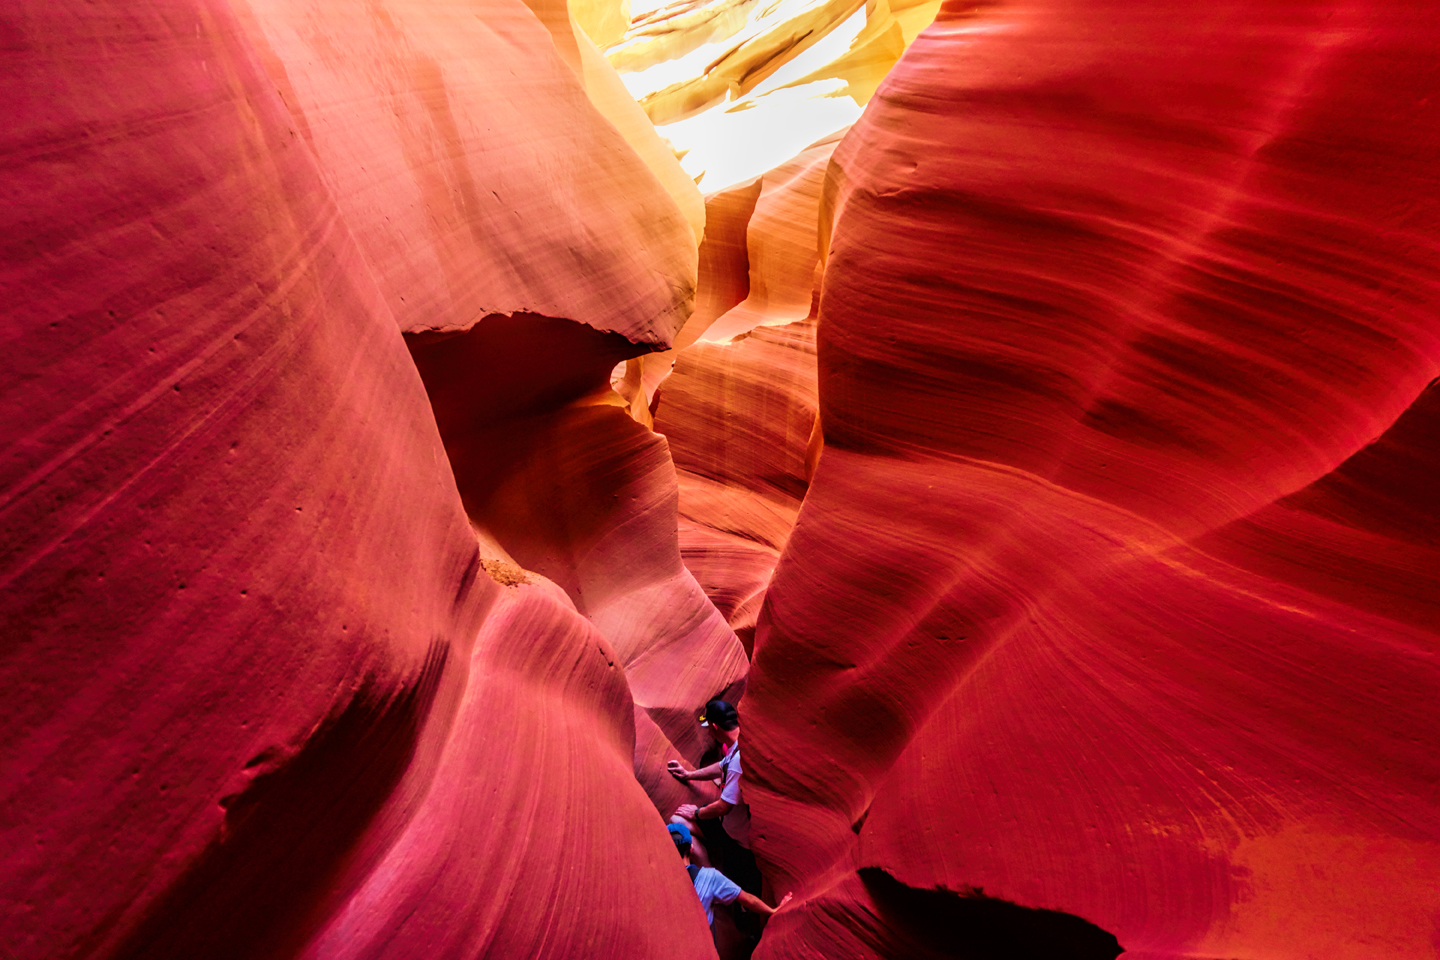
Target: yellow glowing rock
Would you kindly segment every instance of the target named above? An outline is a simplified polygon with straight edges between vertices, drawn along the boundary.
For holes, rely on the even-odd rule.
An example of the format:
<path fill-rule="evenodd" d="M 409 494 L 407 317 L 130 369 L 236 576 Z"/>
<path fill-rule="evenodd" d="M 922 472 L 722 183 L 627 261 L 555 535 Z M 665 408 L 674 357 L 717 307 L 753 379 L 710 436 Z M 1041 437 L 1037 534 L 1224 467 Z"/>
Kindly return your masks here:
<path fill-rule="evenodd" d="M 661 138 L 581 24 L 573 6 L 562 0 L 526 0 L 526 4 L 549 32 L 557 52 L 579 79 L 586 95 L 598 112 L 610 122 L 660 182 L 685 217 L 698 244 L 704 234 L 704 202 L 692 176 L 681 167 L 673 149 Z M 593 10 L 586 8 L 586 16 L 595 15 Z M 589 0 L 576 0 L 583 5 Z"/>
<path fill-rule="evenodd" d="M 683 57 L 707 44 L 723 42 L 744 29 L 759 0 L 719 0 L 710 4 L 699 0 L 681 0 L 637 17 L 622 41 L 606 49 L 606 57 L 618 72 L 636 72 Z"/>
<path fill-rule="evenodd" d="M 941 0 L 725 0 L 680 0 L 650 9 L 640 8 L 651 0 L 635 0 L 636 14 L 623 40 L 605 48 L 605 56 L 676 153 L 683 170 L 709 193 L 743 183 L 783 164 L 828 133 L 852 124 L 911 41 L 936 16 Z"/>
<path fill-rule="evenodd" d="M 925 28 L 931 24 L 938 14 L 943 0 L 894 0 L 890 5 L 892 15 L 901 26 L 904 33 L 904 42 L 907 48 Z"/>
<path fill-rule="evenodd" d="M 904 52 L 907 42 L 904 28 L 892 13 L 887 0 L 869 0 L 866 6 L 866 23 L 844 55 L 781 87 L 785 89 L 833 78 L 846 80 L 846 94 L 862 107 L 872 97 L 879 84 Z"/>
<path fill-rule="evenodd" d="M 845 131 L 841 130 L 825 138 L 762 178 L 763 186 L 747 226 L 748 293 L 743 301 L 716 319 L 698 336 L 702 341 L 723 342 L 763 326 L 780 326 L 811 317 L 821 275 L 818 244 L 818 220 L 821 195 L 830 158 Z M 677 348 L 689 336 L 694 324 L 694 315 L 676 338 Z"/>
<path fill-rule="evenodd" d="M 670 144 L 659 135 L 642 109 L 629 94 L 619 77 L 587 35 L 579 30 L 577 22 L 575 36 L 582 67 L 581 76 L 586 94 L 598 111 L 610 121 L 653 173 L 674 200 L 691 226 L 697 244 L 703 239 L 705 224 L 705 207 L 702 195 L 691 174 L 685 171 Z"/>
<path fill-rule="evenodd" d="M 752 90 L 786 63 L 827 35 L 848 18 L 860 5 L 860 0 L 813 0 L 806 4 L 773 5 L 754 20 L 732 45 L 706 66 L 699 77 L 680 81 L 643 97 L 640 103 L 651 120 L 659 125 L 685 119 L 723 100 L 728 93 L 735 100 Z"/>
<path fill-rule="evenodd" d="M 570 0 L 569 10 L 577 26 L 598 46 L 606 46 L 618 42 L 624 37 L 629 26 L 631 17 L 629 0 Z"/>

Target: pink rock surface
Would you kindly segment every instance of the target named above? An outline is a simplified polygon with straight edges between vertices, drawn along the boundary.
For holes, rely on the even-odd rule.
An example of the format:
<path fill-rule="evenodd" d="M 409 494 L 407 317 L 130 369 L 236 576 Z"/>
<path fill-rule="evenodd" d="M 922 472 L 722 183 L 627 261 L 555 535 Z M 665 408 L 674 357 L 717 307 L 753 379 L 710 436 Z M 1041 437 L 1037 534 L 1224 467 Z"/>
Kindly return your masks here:
<path fill-rule="evenodd" d="M 569 319 L 645 343 L 667 347 L 692 308 L 696 249 L 691 226 L 649 167 L 588 99 L 582 81 L 558 54 L 549 32 L 521 0 L 425 3 L 355 0 L 238 0 L 264 65 L 292 111 L 296 128 L 319 159 L 321 172 L 358 241 L 397 320 L 405 331 L 465 329 L 490 314 L 531 314 Z"/>
<path fill-rule="evenodd" d="M 305 954 L 308 958 L 423 958 L 651 956 L 714 957 L 705 918 L 662 823 L 631 777 L 635 736 L 625 675 L 614 651 L 553 583 L 539 582 L 506 587 L 476 641 L 471 678 L 431 789 L 406 833 Z M 616 897 L 606 887 L 628 891 Z M 632 790 L 616 790 L 627 779 Z"/>
<path fill-rule="evenodd" d="M 1134 957 L 1435 957 L 1434 923 L 1440 888 L 1435 699 L 1440 690 L 1434 551 L 1440 524 L 1425 439 L 1435 428 L 1433 379 L 1440 373 L 1440 210 L 1433 203 L 1440 130 L 1432 121 L 1434 25 L 1398 3 L 1156 7 L 1073 1 L 947 9 L 904 58 L 836 154 L 826 203 L 833 222 L 819 321 L 820 396 L 826 446 L 761 613 L 744 716 L 756 847 L 778 888 L 794 883 L 808 900 L 769 929 L 760 956 L 907 956 L 914 930 L 856 869 L 877 867 L 911 888 L 902 903 L 940 885 L 1076 915 L 1113 933 Z"/>
<path fill-rule="evenodd" d="M 389 840 L 428 781 L 464 682 L 464 662 L 490 593 L 415 373 L 383 302 L 223 6 L 176 3 L 103 7 L 78 15 L 36 4 L 15 22 L 16 109 L 5 135 L 7 321 L 4 598 L 5 782 L 5 954 L 15 957 L 171 955 L 242 956 L 292 945 L 332 890 Z"/>
<path fill-rule="evenodd" d="M 628 678 L 635 701 L 693 763 L 707 745 L 695 717 L 709 698 L 739 693 L 749 662 L 730 628 L 681 561 L 677 530 L 677 488 L 666 442 L 611 405 L 574 407 L 500 423 L 492 430 L 449 442 L 461 492 L 472 518 L 486 526 L 521 565 L 554 580 L 614 648 Z"/>
<path fill-rule="evenodd" d="M 754 844 L 774 889 L 800 895 L 772 922 L 758 957 L 1060 956 L 1034 938 L 1074 934 L 1066 956 L 1201 957 L 1350 960 L 1440 956 L 1440 721 L 1440 385 L 1440 137 L 1435 18 L 1393 0 L 1144 7 L 1105 0 L 1034 0 L 944 9 L 848 136 L 712 199 L 696 316 L 694 229 L 648 164 L 596 104 L 616 90 L 559 5 L 536 2 L 552 32 L 519 0 L 426 4 L 348 0 L 19 3 L 5 20 L 9 121 L 0 136 L 7 364 L 0 376 L 0 614 L 1 954 L 8 958 L 709 957 L 714 950 L 661 815 L 715 791 L 666 776 L 666 760 L 699 761 L 698 705 L 741 692 Z M 623 402 L 608 387 L 620 362 L 635 362 Z M 751 675 L 735 631 L 758 652 Z"/>
<path fill-rule="evenodd" d="M 612 650 L 556 588 L 525 579 L 486 532 L 469 524 L 423 387 L 382 291 L 242 29 L 224 3 L 169 0 L 149 3 L 20 6 L 8 21 L 10 120 L 3 133 L 6 336 L 12 354 L 3 374 L 3 527 L 4 712 L 0 952 L 9 957 L 280 957 L 309 950 L 316 956 L 712 955 L 702 915 L 655 812 L 632 774 L 631 698 Z M 417 863 L 408 856 L 449 840 L 459 861 Z"/>

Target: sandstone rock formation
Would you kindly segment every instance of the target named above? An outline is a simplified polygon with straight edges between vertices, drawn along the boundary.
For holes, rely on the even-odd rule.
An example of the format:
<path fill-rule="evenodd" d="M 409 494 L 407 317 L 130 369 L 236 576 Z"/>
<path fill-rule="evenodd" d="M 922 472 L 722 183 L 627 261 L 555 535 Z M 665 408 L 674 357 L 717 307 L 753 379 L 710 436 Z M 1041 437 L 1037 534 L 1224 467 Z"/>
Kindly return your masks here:
<path fill-rule="evenodd" d="M 713 955 L 702 916 L 654 809 L 635 779 L 631 691 L 615 648 L 560 588 L 522 567 L 462 503 L 432 405 L 398 329 L 469 330 L 418 350 L 510 341 L 530 350 L 599 343 L 596 353 L 509 380 L 470 370 L 480 419 L 552 409 L 591 389 L 588 368 L 671 341 L 693 290 L 694 234 L 660 185 L 586 99 L 524 7 L 466 35 L 490 56 L 462 64 L 443 58 L 474 12 L 418 23 L 416 10 L 249 8 L 243 24 L 223 2 L 167 0 L 144 4 L 28 5 L 10 21 L 14 114 L 5 134 L 7 328 L 15 351 L 5 377 L 5 782 L 4 955 L 122 957 Z M 476 112 L 475 87 L 440 85 L 457 72 L 531 70 L 528 134 L 479 163 L 483 123 L 519 132 L 518 122 Z M 647 508 L 669 532 L 646 556 L 706 620 L 703 596 L 679 565 L 671 481 L 668 524 L 663 479 Z M 539 161 L 571 164 L 552 184 L 536 180 Z M 732 683 L 744 657 L 720 621 L 727 642 Z M 611 523 L 623 523 L 626 502 L 606 504 Z M 512 206 L 493 196 L 508 179 Z"/>
<path fill-rule="evenodd" d="M 754 846 L 773 892 L 798 895 L 770 924 L 757 958 L 1088 958 L 1294 960 L 1440 957 L 1440 722 L 1440 320 L 1436 21 L 1397 0 L 1141 5 L 1096 0 L 679 2 L 652 9 L 609 0 L 134 0 L 26 2 L 5 17 L 4 258 L 3 473 L 0 956 L 20 958 L 304 958 L 715 957 L 714 946 L 662 824 L 665 813 L 716 793 L 663 772 L 706 748 L 694 711 L 716 693 L 741 701 Z"/>
<path fill-rule="evenodd" d="M 559 57 L 551 36 L 521 0 L 421 4 L 352 0 L 243 0 L 250 37 L 357 240 L 403 330 L 464 330 L 488 315 L 525 313 L 565 319 L 620 333 L 636 343 L 665 346 L 690 312 L 694 280 L 693 229 L 654 173 L 591 103 L 581 77 Z"/>
<path fill-rule="evenodd" d="M 918 930 L 905 911 L 939 886 L 1075 915 L 1114 934 L 1132 957 L 1433 957 L 1440 868 L 1436 713 L 1440 506 L 1431 477 L 1440 355 L 1440 214 L 1433 203 L 1440 131 L 1433 121 L 1435 25 L 1401 4 L 1284 4 L 1154 10 L 1096 2 L 1035 3 L 946 12 L 909 52 L 836 153 L 827 194 L 827 258 L 819 322 L 820 405 L 826 446 L 764 603 L 744 712 L 758 847 L 777 887 L 800 886 L 808 902 L 770 926 L 762 956 L 924 956 L 946 931 Z M 971 927 L 976 900 L 951 899 L 951 944 Z M 1026 924 L 1002 922 L 997 956 L 1017 956 Z"/>
<path fill-rule="evenodd" d="M 605 46 L 605 55 L 663 135 L 673 144 L 685 169 L 711 191 L 722 190 L 779 166 L 821 136 L 852 123 L 887 72 L 940 8 L 940 0 L 822 0 L 685 0 L 665 4 L 637 0 L 633 21 L 622 38 Z"/>
<path fill-rule="evenodd" d="M 701 245 L 700 307 L 676 339 L 676 349 L 644 357 L 647 370 L 669 377 L 654 377 L 655 429 L 669 438 L 680 485 L 681 547 L 686 563 L 748 647 L 773 567 L 794 523 L 820 445 L 815 358 L 814 300 L 819 291 L 818 218 L 825 171 L 840 135 L 836 134 L 805 150 L 793 160 L 749 183 L 711 197 L 717 225 L 737 222 L 744 244 L 727 231 Z"/>

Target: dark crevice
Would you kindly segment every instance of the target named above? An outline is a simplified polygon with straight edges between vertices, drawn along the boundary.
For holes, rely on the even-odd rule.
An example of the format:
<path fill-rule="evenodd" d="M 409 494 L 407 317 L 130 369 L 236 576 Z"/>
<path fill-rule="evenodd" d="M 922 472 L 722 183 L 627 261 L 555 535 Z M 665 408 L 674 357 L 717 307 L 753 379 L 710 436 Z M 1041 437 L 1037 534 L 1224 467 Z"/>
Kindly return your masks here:
<path fill-rule="evenodd" d="M 428 393 L 440 432 L 447 441 L 505 420 L 548 413 L 608 385 L 611 370 L 622 361 L 650 352 L 652 347 L 634 343 L 618 333 L 604 332 L 574 321 L 531 314 L 489 315 L 467 330 L 456 333 L 406 333 L 405 340 Z"/>
<path fill-rule="evenodd" d="M 979 888 L 960 893 L 906 886 L 880 868 L 864 868 L 858 872 L 879 914 L 885 922 L 936 956 L 972 960 L 1113 960 L 1124 951 L 1115 936 L 1080 917 L 1059 911 L 1030 908 L 985 895 Z"/>

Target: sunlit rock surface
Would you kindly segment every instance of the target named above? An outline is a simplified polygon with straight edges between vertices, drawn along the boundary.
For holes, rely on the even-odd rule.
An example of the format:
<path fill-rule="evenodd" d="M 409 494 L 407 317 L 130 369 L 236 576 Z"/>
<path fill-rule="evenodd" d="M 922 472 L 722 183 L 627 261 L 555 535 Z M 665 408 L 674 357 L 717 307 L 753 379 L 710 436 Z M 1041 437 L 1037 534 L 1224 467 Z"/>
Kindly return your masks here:
<path fill-rule="evenodd" d="M 294 128 L 318 159 L 321 174 L 353 232 L 403 330 L 463 330 L 489 315 L 522 313 L 573 320 L 647 344 L 667 346 L 692 309 L 696 230 L 652 170 L 590 100 L 577 63 L 566 65 L 549 33 L 522 0 L 414 4 L 397 0 L 235 0 L 262 62 L 292 112 Z"/>
<path fill-rule="evenodd" d="M 622 39 L 605 47 L 604 54 L 661 133 L 679 152 L 682 165 L 708 191 L 719 191 L 785 163 L 814 141 L 855 121 L 887 72 L 940 8 L 939 0 L 774 0 L 679 0 L 664 5 L 637 1 L 630 6 L 635 18 Z"/>
<path fill-rule="evenodd" d="M 670 144 L 659 136 L 651 121 L 604 58 L 595 44 L 613 42 L 623 37 L 628 18 L 628 2 L 613 3 L 602 0 L 581 0 L 568 4 L 563 0 L 529 0 L 528 5 L 549 31 L 560 58 L 574 71 L 595 108 L 612 123 L 669 193 L 690 224 L 697 243 L 704 237 L 704 201 L 691 176 L 682 169 Z"/>
<path fill-rule="evenodd" d="M 1133 957 L 1433 957 L 1440 890 L 1440 725 L 1433 705 L 1440 687 L 1440 499 L 1433 479 L 1440 361 L 1440 210 L 1433 202 L 1440 159 L 1434 21 L 1405 4 L 1142 7 L 1103 3 L 1019 3 L 973 11 L 956 4 L 916 42 L 836 153 L 826 197 L 829 253 L 819 314 L 819 392 L 825 447 L 761 611 L 744 714 L 756 846 L 777 889 L 797 887 L 804 902 L 771 924 L 759 956 L 922 956 L 904 910 L 938 886 L 1074 915 L 1111 932 Z"/>

